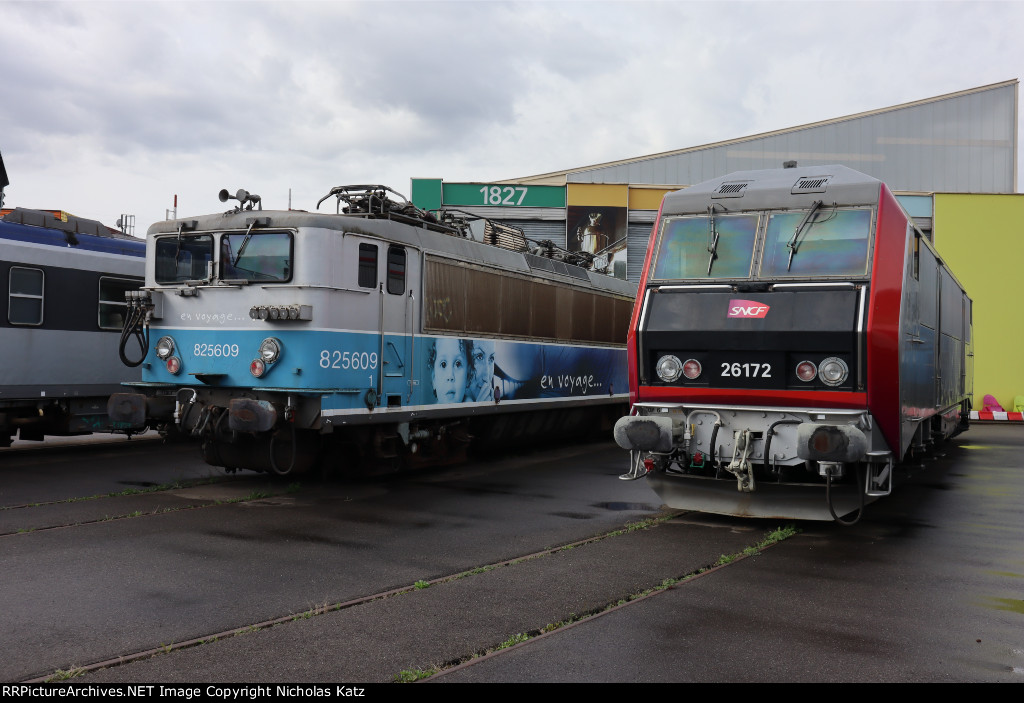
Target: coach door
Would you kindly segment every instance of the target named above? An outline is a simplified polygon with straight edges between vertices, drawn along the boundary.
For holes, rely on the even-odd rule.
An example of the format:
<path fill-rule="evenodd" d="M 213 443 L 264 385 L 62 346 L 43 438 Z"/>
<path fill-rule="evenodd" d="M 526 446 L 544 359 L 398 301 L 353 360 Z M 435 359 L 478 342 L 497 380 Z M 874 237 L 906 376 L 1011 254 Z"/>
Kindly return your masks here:
<path fill-rule="evenodd" d="M 420 279 L 420 263 L 417 249 L 402 245 L 388 244 L 385 258 L 385 275 L 380 287 L 380 314 L 381 344 L 380 357 L 383 361 L 381 370 L 379 394 L 381 406 L 395 408 L 410 404 L 416 381 L 414 367 L 416 318 L 418 308 L 414 283 Z"/>

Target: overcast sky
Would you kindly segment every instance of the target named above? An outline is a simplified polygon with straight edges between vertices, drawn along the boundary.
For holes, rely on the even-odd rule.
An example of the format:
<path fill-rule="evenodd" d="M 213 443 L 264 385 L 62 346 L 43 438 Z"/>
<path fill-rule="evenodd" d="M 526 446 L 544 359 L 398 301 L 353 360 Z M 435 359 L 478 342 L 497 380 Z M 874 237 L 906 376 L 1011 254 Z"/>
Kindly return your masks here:
<path fill-rule="evenodd" d="M 411 177 L 439 177 L 449 181 L 488 181 L 529 175 L 719 141 L 884 107 L 1019 77 L 1024 61 L 1024 4 L 1016 2 L 482 2 L 14 2 L 0 0 L 0 148 L 11 183 L 5 205 L 64 210 L 112 225 L 121 213 L 135 214 L 137 235 L 165 215 L 177 193 L 180 217 L 223 210 L 217 191 L 244 188 L 262 196 L 265 208 L 285 208 L 291 187 L 293 207 L 309 209 L 335 184 L 385 183 L 408 196 Z"/>

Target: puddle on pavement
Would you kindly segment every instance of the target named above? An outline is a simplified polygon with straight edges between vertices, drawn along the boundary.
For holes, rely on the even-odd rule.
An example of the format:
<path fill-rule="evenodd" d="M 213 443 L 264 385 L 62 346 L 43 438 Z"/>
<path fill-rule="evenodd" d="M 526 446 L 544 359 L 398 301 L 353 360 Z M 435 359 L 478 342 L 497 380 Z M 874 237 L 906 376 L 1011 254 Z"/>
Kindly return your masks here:
<path fill-rule="evenodd" d="M 616 511 L 649 511 L 653 512 L 657 510 L 657 507 L 644 503 L 618 502 L 605 502 L 603 503 L 593 504 L 592 507 L 606 509 Z"/>

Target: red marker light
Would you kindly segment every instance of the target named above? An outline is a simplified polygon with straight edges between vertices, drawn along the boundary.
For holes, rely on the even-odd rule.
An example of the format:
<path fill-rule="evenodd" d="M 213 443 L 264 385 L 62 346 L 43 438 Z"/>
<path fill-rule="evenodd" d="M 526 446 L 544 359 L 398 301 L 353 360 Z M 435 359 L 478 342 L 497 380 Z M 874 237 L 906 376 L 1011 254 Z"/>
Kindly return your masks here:
<path fill-rule="evenodd" d="M 175 375 L 179 373 L 181 369 L 181 360 L 177 357 L 173 356 L 166 359 L 166 365 L 167 371 L 173 375 Z"/>
<path fill-rule="evenodd" d="M 799 379 L 806 382 L 810 382 L 815 378 L 817 371 L 816 365 L 809 361 L 801 361 L 796 368 L 796 374 Z"/>

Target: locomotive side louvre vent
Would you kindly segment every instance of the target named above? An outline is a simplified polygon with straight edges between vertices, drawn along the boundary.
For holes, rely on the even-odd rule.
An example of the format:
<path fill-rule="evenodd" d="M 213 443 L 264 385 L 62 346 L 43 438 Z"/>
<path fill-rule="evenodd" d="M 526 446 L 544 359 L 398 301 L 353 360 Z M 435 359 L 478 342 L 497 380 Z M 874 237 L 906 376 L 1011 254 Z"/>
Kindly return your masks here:
<path fill-rule="evenodd" d="M 586 270 L 581 267 L 570 264 L 565 264 L 566 269 L 569 276 L 589 282 L 589 276 Z"/>
<path fill-rule="evenodd" d="M 554 271 L 554 261 L 551 259 L 530 254 L 524 254 L 525 257 L 528 264 L 532 269 L 536 269 L 550 271 Z"/>
<path fill-rule="evenodd" d="M 723 183 L 712 193 L 712 198 L 735 198 L 742 197 L 746 188 L 750 182 L 733 182 L 731 183 Z"/>
<path fill-rule="evenodd" d="M 833 176 L 816 176 L 808 178 L 800 178 L 791 190 L 791 194 L 808 193 L 818 193 L 825 192 L 825 187 Z"/>

